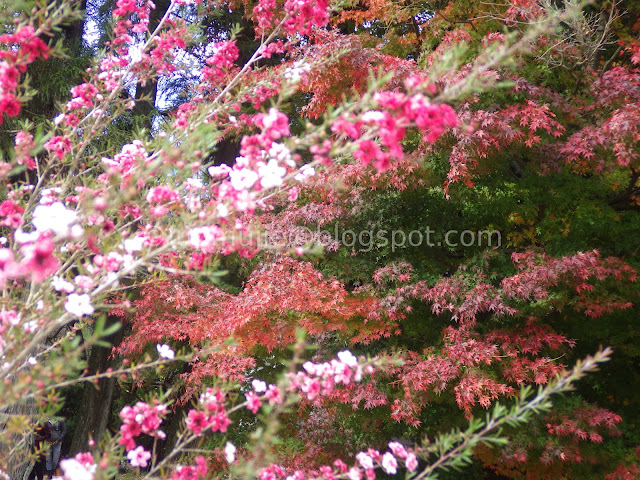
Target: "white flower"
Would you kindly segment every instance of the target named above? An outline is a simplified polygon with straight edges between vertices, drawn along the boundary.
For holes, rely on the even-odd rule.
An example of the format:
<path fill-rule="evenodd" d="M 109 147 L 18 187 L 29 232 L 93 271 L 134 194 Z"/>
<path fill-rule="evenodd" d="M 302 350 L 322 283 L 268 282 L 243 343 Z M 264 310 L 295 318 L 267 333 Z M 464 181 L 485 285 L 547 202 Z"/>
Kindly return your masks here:
<path fill-rule="evenodd" d="M 295 163 L 292 158 L 290 150 L 283 144 L 274 142 L 271 147 L 269 151 L 269 156 L 274 159 L 278 161 L 286 164 L 291 167 L 295 167 Z"/>
<path fill-rule="evenodd" d="M 255 392 L 261 393 L 266 392 L 267 388 L 267 386 L 265 382 L 257 379 L 252 380 L 252 388 L 253 388 Z"/>
<path fill-rule="evenodd" d="M 38 323 L 34 320 L 33 320 L 26 322 L 23 326 L 23 330 L 27 333 L 34 333 L 38 328 Z"/>
<path fill-rule="evenodd" d="M 145 239 L 139 236 L 135 236 L 134 238 L 124 240 L 123 244 L 124 248 L 127 253 L 131 253 L 141 251 L 143 247 Z"/>
<path fill-rule="evenodd" d="M 63 292 L 70 294 L 74 292 L 75 288 L 72 283 L 65 280 L 58 276 L 53 276 L 52 280 L 51 285 L 56 291 Z"/>
<path fill-rule="evenodd" d="M 247 210 L 251 209 L 255 207 L 255 197 L 252 193 L 247 191 L 243 191 L 238 194 L 236 198 L 235 204 L 235 208 L 239 211 L 243 212 Z"/>
<path fill-rule="evenodd" d="M 199 178 L 193 177 L 186 179 L 186 189 L 189 190 L 200 190 L 204 188 L 204 186 L 202 182 Z"/>
<path fill-rule="evenodd" d="M 390 452 L 386 452 L 383 456 L 382 461 L 382 466 L 386 473 L 390 475 L 393 475 L 397 473 L 397 461 L 394 456 Z"/>
<path fill-rule="evenodd" d="M 15 231 L 14 235 L 14 239 L 17 243 L 22 245 L 36 242 L 40 236 L 39 232 L 35 231 L 27 233 L 23 232 L 20 228 Z M 37 210 L 38 206 L 36 209 Z"/>
<path fill-rule="evenodd" d="M 80 239 L 84 233 L 84 230 L 82 226 L 78 224 L 74 224 L 71 228 L 69 236 L 73 239 L 76 240 Z"/>
<path fill-rule="evenodd" d="M 250 161 L 245 157 L 243 156 L 239 156 L 235 158 L 235 163 L 234 168 L 238 168 L 239 169 L 248 167 L 250 165 Z M 264 156 L 264 152 L 260 152 L 261 157 Z"/>
<path fill-rule="evenodd" d="M 86 315 L 91 315 L 95 312 L 88 294 L 84 294 L 80 295 L 76 294 L 72 294 L 67 297 L 65 305 L 65 309 L 70 313 L 79 317 Z"/>
<path fill-rule="evenodd" d="M 37 364 L 37 361 L 35 357 L 32 356 L 27 359 L 28 363 L 33 366 Z"/>
<path fill-rule="evenodd" d="M 349 480 L 361 480 L 362 476 L 361 472 L 359 468 L 354 466 L 349 470 L 348 475 Z"/>
<path fill-rule="evenodd" d="M 222 204 L 218 204 L 216 207 L 217 212 L 218 216 L 222 218 L 226 218 L 228 216 L 229 212 L 229 211 L 226 205 Z"/>
<path fill-rule="evenodd" d="M 297 61 L 291 67 L 287 67 L 284 73 L 284 77 L 288 80 L 293 84 L 297 83 L 301 80 L 301 76 L 306 72 L 310 71 L 310 65 L 302 61 Z"/>
<path fill-rule="evenodd" d="M 137 448 L 129 451 L 127 457 L 130 461 L 130 462 L 133 467 L 138 467 L 143 468 L 147 467 L 148 461 L 151 457 L 151 453 L 146 451 L 142 446 L 138 446 Z"/>
<path fill-rule="evenodd" d="M 261 183 L 262 187 L 266 189 L 279 186 L 283 184 L 283 178 L 286 174 L 286 170 L 284 167 L 280 167 L 277 161 L 273 159 L 269 160 L 267 164 L 259 166 L 258 171 L 259 175 L 261 178 Z"/>
<path fill-rule="evenodd" d="M 232 186 L 235 190 L 240 191 L 248 190 L 255 184 L 258 179 L 258 174 L 254 171 L 248 168 L 244 168 L 240 170 L 232 170 L 229 174 Z"/>
<path fill-rule="evenodd" d="M 60 461 L 60 466 L 63 471 L 65 480 L 93 480 L 96 469 L 96 465 L 94 464 L 86 466 L 82 464 L 75 459 L 64 459 Z"/>
<path fill-rule="evenodd" d="M 51 231 L 56 235 L 65 238 L 71 236 L 72 233 L 75 235 L 83 233 L 77 229 L 72 232 L 72 228 L 77 222 L 77 214 L 75 211 L 68 209 L 60 202 L 56 202 L 50 205 L 39 205 L 34 210 L 32 222 L 36 229 L 41 232 Z"/>
<path fill-rule="evenodd" d="M 165 344 L 160 345 L 159 343 L 156 347 L 158 352 L 159 356 L 166 359 L 172 360 L 175 358 L 175 354 L 173 350 L 171 349 L 169 345 Z"/>
<path fill-rule="evenodd" d="M 134 263 L 134 259 L 133 256 L 129 254 L 122 255 L 122 259 L 123 269 L 131 269 Z"/>
<path fill-rule="evenodd" d="M 62 192 L 62 189 L 58 187 L 52 188 L 46 188 L 41 191 L 41 198 L 38 204 L 46 205 L 50 205 L 56 202 L 60 193 Z"/>
<path fill-rule="evenodd" d="M 208 172 L 211 177 L 223 177 L 228 175 L 230 171 L 231 170 L 229 166 L 225 165 L 221 165 L 219 166 L 212 166 L 208 168 Z"/>
<path fill-rule="evenodd" d="M 310 165 L 305 165 L 301 167 L 300 172 L 294 177 L 296 181 L 303 182 L 307 180 L 309 178 L 315 175 L 315 170 L 314 168 L 309 166 Z"/>
<path fill-rule="evenodd" d="M 346 350 L 345 351 L 339 352 L 338 355 L 339 360 L 343 363 L 350 367 L 357 367 L 358 363 L 357 359 L 350 351 Z"/>
<path fill-rule="evenodd" d="M 236 447 L 231 443 L 227 442 L 224 450 L 225 452 L 225 457 L 226 461 L 230 464 L 234 462 L 235 460 Z"/>
<path fill-rule="evenodd" d="M 361 452 L 356 455 L 356 458 L 360 464 L 364 469 L 373 469 L 374 467 L 372 458 L 367 454 L 363 452 Z"/>
<path fill-rule="evenodd" d="M 378 111 L 370 110 L 372 111 L 368 111 L 362 115 L 362 120 L 366 122 L 379 122 L 383 120 L 384 120 L 385 116 L 382 112 Z"/>

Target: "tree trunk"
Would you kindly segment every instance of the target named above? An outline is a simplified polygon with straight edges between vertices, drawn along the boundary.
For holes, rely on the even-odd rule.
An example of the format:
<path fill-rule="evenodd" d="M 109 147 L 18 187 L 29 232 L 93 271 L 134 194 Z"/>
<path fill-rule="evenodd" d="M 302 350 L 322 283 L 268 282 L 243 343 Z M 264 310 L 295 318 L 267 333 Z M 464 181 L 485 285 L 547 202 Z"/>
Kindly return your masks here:
<path fill-rule="evenodd" d="M 87 450 L 89 439 L 100 440 L 109 426 L 109 422 L 112 402 L 116 385 L 116 378 L 107 379 L 98 380 L 97 384 L 85 383 L 81 408 L 76 417 L 76 425 L 70 449 L 70 455 Z M 106 371 L 111 365 L 112 361 L 110 358 L 112 347 L 95 346 L 91 348 L 88 364 L 90 374 Z M 123 335 L 121 329 L 112 335 L 104 339 L 115 347 L 121 342 Z M 105 327 L 106 328 L 119 322 L 118 317 L 108 315 Z"/>
<path fill-rule="evenodd" d="M 143 117 L 143 122 L 142 124 L 149 133 L 151 130 L 153 117 L 152 113 L 156 107 L 156 101 L 158 94 L 158 83 L 157 79 L 149 79 L 144 86 L 139 83 L 136 87 L 135 99 L 136 103 L 132 113 L 135 117 Z M 149 21 L 149 31 L 153 32 L 167 11 L 171 4 L 171 0 L 156 0 L 155 3 L 156 8 L 151 11 Z"/>
<path fill-rule="evenodd" d="M 181 425 L 183 424 L 184 418 L 189 406 L 177 406 L 174 412 L 170 413 L 164 423 L 162 428 L 166 435 L 166 439 L 160 446 L 158 450 L 158 461 L 160 461 L 166 457 L 175 447 Z"/>

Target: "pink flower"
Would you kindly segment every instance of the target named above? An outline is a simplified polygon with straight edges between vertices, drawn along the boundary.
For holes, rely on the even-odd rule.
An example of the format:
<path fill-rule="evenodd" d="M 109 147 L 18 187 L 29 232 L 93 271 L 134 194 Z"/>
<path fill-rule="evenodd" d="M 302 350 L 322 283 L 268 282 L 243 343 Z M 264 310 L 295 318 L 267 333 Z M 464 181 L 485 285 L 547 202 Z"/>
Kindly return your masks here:
<path fill-rule="evenodd" d="M 370 469 L 374 468 L 372 458 L 364 452 L 361 452 L 356 455 L 356 459 L 364 469 Z"/>
<path fill-rule="evenodd" d="M 127 457 L 130 461 L 132 466 L 135 467 L 146 468 L 148 461 L 151 457 L 151 453 L 146 451 L 142 446 L 138 446 L 137 448 L 128 452 Z"/>
<path fill-rule="evenodd" d="M 4 92 L 0 97 L 0 124 L 2 124 L 3 119 L 2 114 L 6 113 L 8 117 L 14 117 L 18 115 L 20 111 L 21 103 L 17 99 L 13 93 L 9 92 Z"/>
<path fill-rule="evenodd" d="M 134 407 L 126 406 L 121 410 L 120 415 L 123 421 L 120 430 L 122 437 L 118 442 L 128 450 L 134 449 L 135 445 L 133 438 L 143 433 L 161 438 L 164 434 L 158 429 L 162 421 L 162 416 L 166 414 L 166 406 L 162 404 L 157 404 L 152 406 L 144 402 L 138 402 Z"/>
<path fill-rule="evenodd" d="M 227 73 L 239 56 L 239 51 L 235 43 L 231 41 L 227 41 L 214 44 L 213 48 L 215 52 L 206 62 L 208 66 L 202 69 L 204 80 L 213 84 L 223 81 Z"/>
<path fill-rule="evenodd" d="M 84 107 L 91 107 L 98 92 L 97 88 L 93 85 L 88 83 L 85 83 L 80 85 L 76 86 L 71 89 L 71 93 L 73 97 L 73 100 L 67 104 L 67 109 L 72 110 Z"/>
<path fill-rule="evenodd" d="M 246 399 L 248 403 L 247 408 L 252 412 L 255 414 L 260 408 L 262 404 L 258 396 L 253 392 L 248 392 L 246 395 Z"/>
<path fill-rule="evenodd" d="M 267 115 L 263 114 L 258 114 L 254 119 L 254 123 L 263 130 L 264 135 L 265 135 L 272 140 L 276 140 L 281 137 L 290 135 L 289 122 L 287 115 L 272 107 Z"/>
<path fill-rule="evenodd" d="M 352 155 L 363 164 L 368 165 L 372 162 L 380 160 L 384 154 L 376 143 L 370 140 L 362 140 L 358 145 L 358 150 Z"/>
<path fill-rule="evenodd" d="M 414 472 L 416 469 L 418 465 L 417 459 L 415 454 L 411 453 L 409 453 L 406 458 L 405 463 L 406 467 L 409 472 Z"/>
<path fill-rule="evenodd" d="M 17 82 L 19 75 L 18 69 L 10 65 L 5 61 L 0 61 L 0 86 L 5 90 L 15 90 L 17 87 Z"/>
<path fill-rule="evenodd" d="M 397 473 L 397 467 L 398 465 L 396 460 L 392 453 L 386 452 L 382 458 L 382 466 L 385 472 L 390 475 L 393 475 Z"/>
<path fill-rule="evenodd" d="M 362 474 L 359 468 L 354 466 L 349 470 L 348 475 L 349 480 L 361 480 L 362 478 Z"/>
<path fill-rule="evenodd" d="M 227 431 L 228 426 L 231 424 L 231 420 L 226 416 L 226 411 L 221 411 L 211 419 L 211 430 L 214 432 L 218 432 L 218 431 L 223 433 Z"/>
<path fill-rule="evenodd" d="M 336 459 L 333 464 L 337 470 L 338 469 L 341 473 L 345 473 L 347 470 L 347 465 L 340 459 Z"/>
<path fill-rule="evenodd" d="M 205 477 L 207 474 L 207 466 L 206 461 L 203 456 L 199 456 L 195 459 L 197 464 L 194 466 L 183 466 L 179 465 L 176 469 L 175 473 L 172 475 L 171 480 L 195 480 L 201 477 Z"/>
<path fill-rule="evenodd" d="M 390 442 L 388 446 L 391 451 L 396 456 L 400 458 L 406 458 L 407 456 L 407 452 L 404 446 L 398 442 Z"/>
<path fill-rule="evenodd" d="M 18 164 L 27 165 L 28 170 L 34 169 L 36 165 L 31 153 L 35 149 L 35 145 L 33 141 L 33 136 L 29 133 L 24 131 L 20 131 L 16 134 L 15 141 L 15 159 Z"/>
<path fill-rule="evenodd" d="M 64 459 L 60 461 L 60 467 L 63 472 L 63 476 L 64 480 L 93 480 L 97 465 L 93 464 L 88 465 L 81 462 L 75 458 L 73 459 Z"/>
<path fill-rule="evenodd" d="M 195 435 L 199 435 L 203 430 L 207 429 L 210 425 L 210 421 L 207 415 L 206 416 L 204 412 L 193 409 L 189 411 L 188 417 L 185 424 L 188 429 L 192 431 Z"/>
<path fill-rule="evenodd" d="M 281 393 L 278 388 L 278 387 L 272 384 L 271 386 L 270 384 L 265 395 L 269 400 L 269 404 L 271 405 L 278 404 L 282 403 L 283 399 Z"/>
<path fill-rule="evenodd" d="M 3 247 L 0 251 L 0 285 L 2 285 L 5 280 L 18 277 L 20 272 L 19 271 L 18 265 L 14 260 L 14 255 L 11 250 Z"/>
<path fill-rule="evenodd" d="M 58 260 L 53 255 L 54 245 L 50 238 L 46 237 L 40 237 L 35 244 L 23 246 L 21 250 L 24 256 L 24 260 L 20 263 L 23 273 L 31 276 L 32 280 L 37 283 L 42 283 L 44 280 L 57 271 L 59 264 Z"/>
<path fill-rule="evenodd" d="M 50 153 L 56 157 L 61 160 L 65 157 L 65 155 L 71 151 L 72 145 L 71 141 L 66 138 L 58 136 L 54 136 L 48 141 L 44 144 L 44 148 Z"/>
<path fill-rule="evenodd" d="M 91 290 L 94 286 L 94 282 L 92 278 L 88 276 L 84 275 L 79 275 L 74 278 L 74 281 L 78 287 L 86 291 Z"/>

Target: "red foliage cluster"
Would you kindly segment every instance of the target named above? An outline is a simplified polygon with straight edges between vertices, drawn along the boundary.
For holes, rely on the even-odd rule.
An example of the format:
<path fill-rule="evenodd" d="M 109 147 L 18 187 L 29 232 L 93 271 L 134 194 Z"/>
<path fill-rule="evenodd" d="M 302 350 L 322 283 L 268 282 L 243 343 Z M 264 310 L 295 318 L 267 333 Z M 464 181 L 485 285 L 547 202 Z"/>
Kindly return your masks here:
<path fill-rule="evenodd" d="M 394 71 L 393 80 L 385 86 L 392 90 L 400 88 L 407 77 L 417 70 L 414 62 L 387 55 L 374 48 L 366 48 L 358 35 L 343 35 L 333 30 L 327 31 L 315 31 L 314 36 L 315 44 L 311 51 L 312 56 L 320 58 L 333 58 L 332 62 L 319 69 L 309 72 L 306 81 L 301 85 L 304 91 L 313 93 L 313 98 L 304 108 L 305 114 L 312 118 L 318 118 L 326 109 L 330 105 L 337 105 L 341 100 L 344 93 L 354 90 L 360 93 L 366 89 L 370 68 L 383 67 L 385 71 Z M 342 52 L 340 56 L 336 58 L 336 52 Z"/>
<path fill-rule="evenodd" d="M 549 437 L 541 437 L 537 443 L 523 443 L 523 439 L 516 436 L 510 444 L 499 452 L 483 447 L 478 449 L 477 456 L 484 464 L 496 472 L 514 479 L 552 479 L 565 477 L 569 465 L 573 463 L 582 463 L 586 461 L 595 464 L 599 460 L 595 457 L 583 458 L 581 451 L 586 445 L 601 443 L 604 435 L 616 436 L 620 434 L 616 426 L 623 418 L 607 410 L 586 404 L 567 413 L 560 414 L 550 413 L 544 420 Z M 619 476 L 615 473 L 607 476 L 607 480 L 637 478 L 623 475 L 632 472 L 636 465 L 625 465 L 618 467 Z"/>
<path fill-rule="evenodd" d="M 564 367 L 547 356 L 537 356 L 544 349 L 557 350 L 563 344 L 572 344 L 567 338 L 551 331 L 548 327 L 529 322 L 524 329 L 496 331 L 486 335 L 480 335 L 465 328 L 446 327 L 442 345 L 439 350 L 433 349 L 425 353 L 424 357 L 409 351 L 405 358 L 405 364 L 396 371 L 399 384 L 404 389 L 404 397 L 394 402 L 392 418 L 418 426 L 417 415 L 429 400 L 432 393 L 439 394 L 453 384 L 456 401 L 467 417 L 472 416 L 472 410 L 477 403 L 486 408 L 499 396 L 515 394 L 515 389 L 509 383 L 521 385 L 526 382 L 545 384 Z M 497 374 L 502 376 L 507 383 L 498 381 Z M 492 366 L 493 371 L 483 367 Z"/>
<path fill-rule="evenodd" d="M 163 281 L 145 286 L 141 292 L 141 298 L 135 302 L 136 311 L 130 320 L 133 331 L 118 348 L 122 354 L 129 355 L 139 352 L 151 342 L 162 343 L 169 339 L 187 344 L 197 349 L 206 344 L 219 348 L 204 361 L 195 363 L 190 374 L 186 375 L 188 390 L 185 400 L 198 391 L 202 378 L 215 375 L 224 378 L 244 378 L 244 371 L 254 364 L 250 353 L 258 345 L 270 351 L 293 343 L 296 337 L 296 328 L 302 327 L 312 335 L 347 329 L 347 321 L 355 316 L 365 317 L 375 304 L 375 299 L 351 297 L 337 280 L 326 279 L 307 262 L 299 262 L 287 257 L 281 257 L 256 269 L 238 295 L 231 295 L 216 287 L 199 283 L 189 276 L 175 276 Z M 224 345 L 231 336 L 235 341 L 235 345 Z"/>
<path fill-rule="evenodd" d="M 617 466 L 615 471 L 605 476 L 605 480 L 635 480 L 640 477 L 640 463 L 637 458 L 640 458 L 640 447 L 636 447 L 633 457 L 633 460 L 626 461 Z"/>

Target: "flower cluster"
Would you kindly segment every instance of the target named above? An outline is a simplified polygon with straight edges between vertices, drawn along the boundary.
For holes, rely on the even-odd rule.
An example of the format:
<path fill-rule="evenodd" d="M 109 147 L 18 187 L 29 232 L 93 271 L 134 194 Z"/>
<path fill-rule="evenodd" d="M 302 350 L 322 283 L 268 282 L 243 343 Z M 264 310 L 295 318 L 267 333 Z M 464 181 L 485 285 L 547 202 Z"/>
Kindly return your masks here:
<path fill-rule="evenodd" d="M 102 161 L 108 168 L 106 172 L 108 178 L 118 175 L 122 183 L 121 185 L 123 188 L 128 185 L 139 166 L 149 162 L 148 155 L 141 141 L 136 140 L 130 144 L 127 144 L 122 147 L 121 152 L 115 155 L 113 159 L 107 158 L 102 158 Z"/>
<path fill-rule="evenodd" d="M 420 93 L 409 96 L 401 92 L 381 91 L 374 94 L 374 101 L 385 110 L 369 110 L 357 118 L 339 117 L 333 124 L 331 128 L 334 133 L 343 136 L 351 141 L 356 141 L 357 149 L 352 156 L 365 165 L 372 164 L 380 173 L 389 169 L 391 158 L 403 159 L 404 153 L 400 142 L 406 137 L 406 127 L 415 126 L 423 135 L 423 139 L 430 143 L 434 142 L 449 129 L 458 125 L 458 119 L 454 111 L 449 105 L 432 103 Z M 368 131 L 376 131 L 380 145 L 376 142 L 363 136 L 366 125 Z"/>
<path fill-rule="evenodd" d="M 35 149 L 34 138 L 30 133 L 24 131 L 20 131 L 16 134 L 15 141 L 15 161 L 20 165 L 26 165 L 29 170 L 33 170 L 36 166 L 36 164 L 32 153 Z"/>
<path fill-rule="evenodd" d="M 197 456 L 195 459 L 195 466 L 188 466 L 178 465 L 175 470 L 174 474 L 170 478 L 173 480 L 197 480 L 200 478 L 206 478 L 207 472 L 208 471 L 207 464 L 205 458 L 201 456 Z"/>
<path fill-rule="evenodd" d="M 242 137 L 240 155 L 232 169 L 223 165 L 208 168 L 211 176 L 224 179 L 218 188 L 218 215 L 226 217 L 227 208 L 223 202 L 231 202 L 236 211 L 252 213 L 257 204 L 256 194 L 261 190 L 281 186 L 288 171 L 287 167 L 292 170 L 296 164 L 288 148 L 282 144 L 274 141 L 290 135 L 289 121 L 288 116 L 272 107 L 267 114 L 259 113 L 253 119 L 253 124 L 261 129 L 261 133 Z"/>
<path fill-rule="evenodd" d="M 308 0 L 286 0 L 284 6 L 284 11 L 288 14 L 289 18 L 284 23 L 285 32 L 290 35 L 309 35 L 312 31 L 313 27 L 322 27 L 326 26 L 329 20 L 329 0 L 323 0 L 312 1 Z"/>
<path fill-rule="evenodd" d="M 123 422 L 120 428 L 121 437 L 119 443 L 125 447 L 127 451 L 133 450 L 136 446 L 134 438 L 144 433 L 145 434 L 159 438 L 165 438 L 166 435 L 159 428 L 163 418 L 167 412 L 167 407 L 163 404 L 150 405 L 144 402 L 139 402 L 132 407 L 126 406 L 121 410 L 120 415 Z"/>
<path fill-rule="evenodd" d="M 32 26 L 21 26 L 13 33 L 0 35 L 0 44 L 8 48 L 0 50 L 0 125 L 6 112 L 8 117 L 14 117 L 19 114 L 21 105 L 17 95 L 19 74 L 25 72 L 28 65 L 40 57 L 46 60 L 49 56 L 49 47 L 40 39 Z"/>
<path fill-rule="evenodd" d="M 406 469 L 412 473 L 417 469 L 418 463 L 415 453 L 406 450 L 404 446 L 398 442 L 390 442 L 388 446 L 390 451 L 381 454 L 378 450 L 368 448 L 367 452 L 360 452 L 356 455 L 356 459 L 359 465 L 353 466 L 348 472 L 349 480 L 362 480 L 363 474 L 367 480 L 373 480 L 375 476 L 374 468 L 379 465 L 387 475 L 396 475 L 398 466 L 398 459 L 403 461 Z"/>
<path fill-rule="evenodd" d="M 252 382 L 252 391 L 245 393 L 247 409 L 256 414 L 262 405 L 262 399 L 268 399 L 270 405 L 275 405 L 283 402 L 283 398 L 282 393 L 278 387 L 272 384 L 268 385 L 264 382 L 260 380 L 254 379 Z"/>
<path fill-rule="evenodd" d="M 207 67 L 202 68 L 203 79 L 207 82 L 215 86 L 225 79 L 227 74 L 239 56 L 239 50 L 234 41 L 227 41 L 214 44 L 211 48 L 213 49 L 213 55 L 206 60 Z"/>
<path fill-rule="evenodd" d="M 396 475 L 401 462 L 409 473 L 415 472 L 418 466 L 418 460 L 415 452 L 407 450 L 400 442 L 389 442 L 389 450 L 383 454 L 374 449 L 359 452 L 355 457 L 356 463 L 350 468 L 341 458 L 334 461 L 332 466 L 326 465 L 319 467 L 318 472 L 307 473 L 297 470 L 289 475 L 280 465 L 272 464 L 260 470 L 258 476 L 259 480 L 276 480 L 280 479 L 293 480 L 304 480 L 308 478 L 321 478 L 325 480 L 335 480 L 341 476 L 353 480 L 374 480 L 376 476 L 375 468 L 381 468 L 388 475 Z"/>
<path fill-rule="evenodd" d="M 93 480 L 97 467 L 97 466 L 91 453 L 85 452 L 77 454 L 72 458 L 60 460 L 60 467 L 62 470 L 64 480 Z"/>
<path fill-rule="evenodd" d="M 358 364 L 358 360 L 350 351 L 343 351 L 338 353 L 338 360 L 334 359 L 330 362 L 326 362 L 319 364 L 307 362 L 302 365 L 305 372 L 299 372 L 295 374 L 289 374 L 289 379 L 290 383 L 289 388 L 290 391 L 298 391 L 311 402 L 319 396 L 329 396 L 337 385 L 348 385 L 355 382 L 359 382 L 362 378 L 363 372 L 362 366 Z M 369 367 L 366 373 L 373 373 L 373 368 Z"/>
<path fill-rule="evenodd" d="M 219 389 L 213 388 L 209 388 L 200 396 L 199 403 L 203 410 L 191 409 L 188 413 L 185 425 L 193 434 L 198 435 L 210 428 L 212 432 L 226 432 L 227 428 L 231 423 L 226 411 L 224 394 Z"/>

